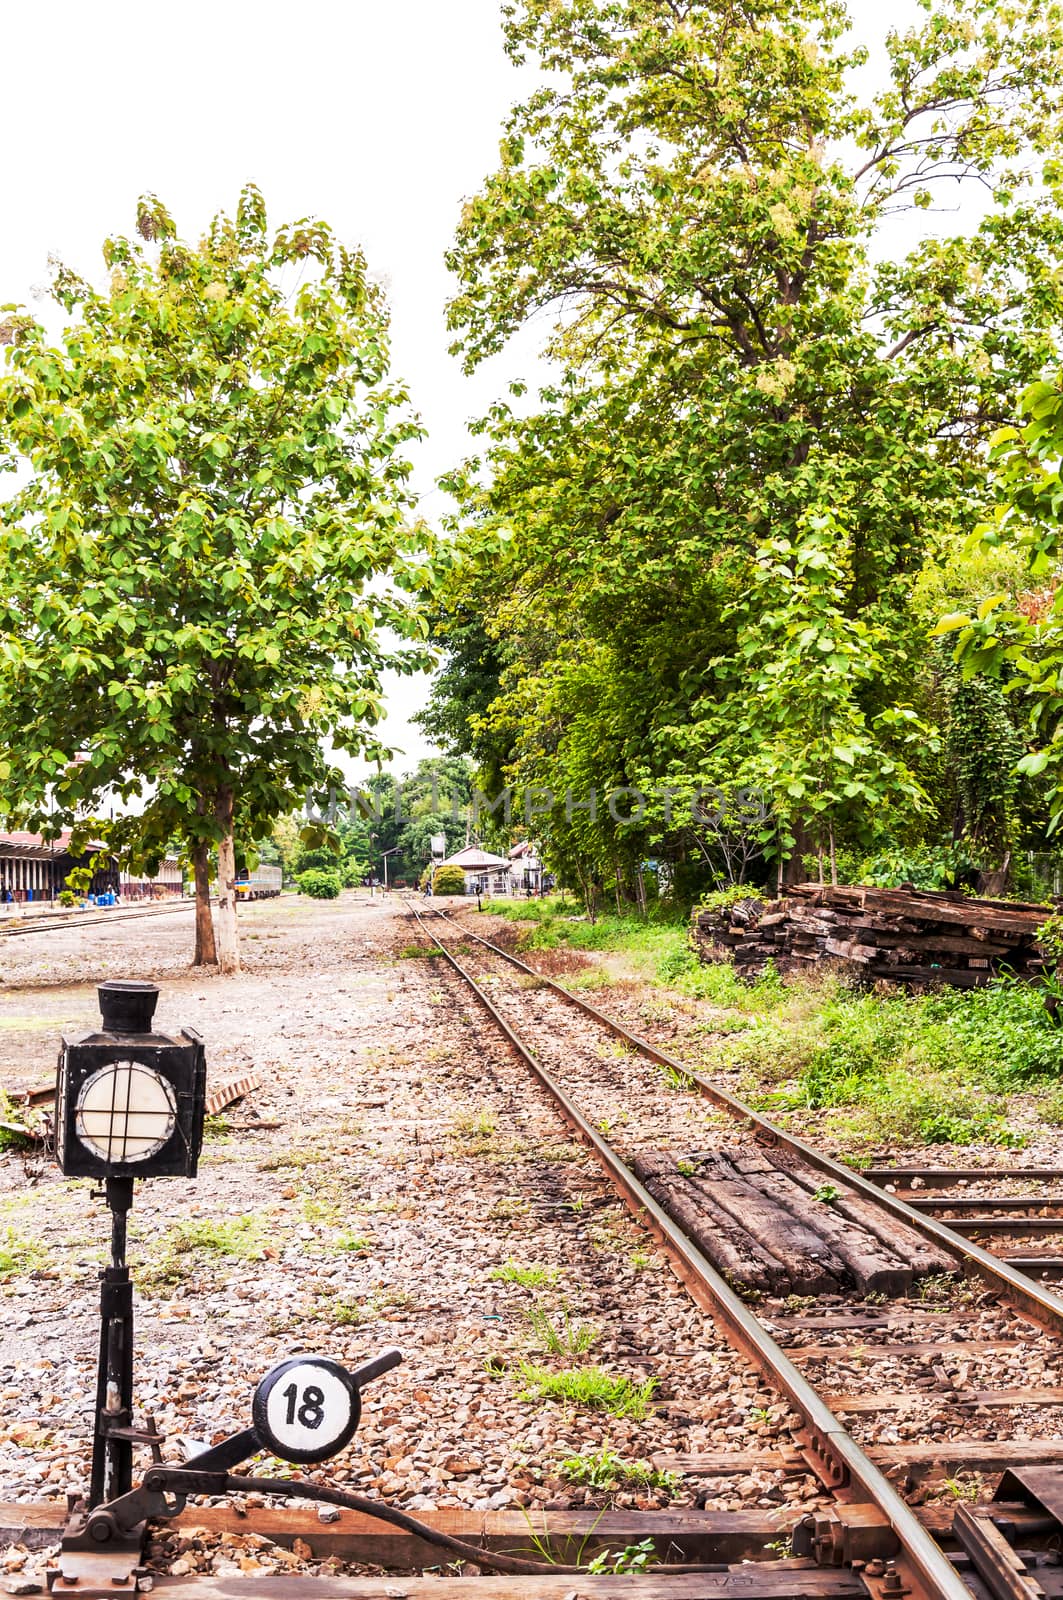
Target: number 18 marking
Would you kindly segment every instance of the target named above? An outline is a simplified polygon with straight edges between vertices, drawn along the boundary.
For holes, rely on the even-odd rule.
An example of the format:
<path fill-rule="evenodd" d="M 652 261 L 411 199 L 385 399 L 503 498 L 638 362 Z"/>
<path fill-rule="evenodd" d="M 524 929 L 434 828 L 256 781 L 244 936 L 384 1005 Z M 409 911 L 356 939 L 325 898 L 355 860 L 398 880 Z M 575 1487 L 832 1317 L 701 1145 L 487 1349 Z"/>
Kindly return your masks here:
<path fill-rule="evenodd" d="M 296 1422 L 312 1431 L 321 1426 L 324 1419 L 324 1392 L 316 1385 L 307 1385 L 302 1392 L 302 1403 L 297 1406 L 299 1395 L 298 1387 L 293 1381 L 282 1392 L 282 1398 L 287 1401 L 286 1422 L 289 1426 Z"/>

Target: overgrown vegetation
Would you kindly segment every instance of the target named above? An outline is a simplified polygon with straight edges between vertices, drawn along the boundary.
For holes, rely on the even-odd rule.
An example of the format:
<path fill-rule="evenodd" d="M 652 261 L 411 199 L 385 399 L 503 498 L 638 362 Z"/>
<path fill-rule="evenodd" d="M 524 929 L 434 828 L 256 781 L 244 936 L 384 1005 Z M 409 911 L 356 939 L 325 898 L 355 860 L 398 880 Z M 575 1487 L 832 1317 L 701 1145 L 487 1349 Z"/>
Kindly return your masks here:
<path fill-rule="evenodd" d="M 190 1277 L 205 1257 L 217 1256 L 235 1261 L 252 1261 L 264 1259 L 271 1235 L 267 1219 L 252 1213 L 221 1221 L 206 1219 L 189 1220 L 178 1223 L 159 1240 L 152 1259 L 136 1270 L 136 1281 L 142 1289 L 164 1289 L 178 1284 Z"/>
<path fill-rule="evenodd" d="M 529 1324 L 534 1341 L 545 1353 L 573 1359 L 585 1354 L 597 1342 L 600 1330 L 593 1324 L 580 1322 L 573 1318 L 567 1307 L 562 1307 L 560 1311 L 552 1312 L 535 1302 L 525 1309 L 525 1316 Z"/>
<path fill-rule="evenodd" d="M 21 1235 L 9 1225 L 0 1232 L 0 1282 L 17 1275 L 38 1270 L 43 1266 L 47 1258 L 47 1252 L 38 1242 Z"/>
<path fill-rule="evenodd" d="M 712 1008 L 709 1018 L 693 1027 L 713 1036 L 710 1061 L 740 1071 L 742 1092 L 770 1114 L 823 1112 L 827 1131 L 853 1152 L 872 1142 L 1021 1144 L 1023 1135 L 1008 1124 L 1008 1094 L 1044 1091 L 1038 1108 L 1043 1120 L 1063 1126 L 1063 1033 L 1046 1008 L 1043 989 L 1004 977 L 981 990 L 947 989 L 915 997 L 896 990 L 872 993 L 847 988 L 829 971 L 806 978 L 783 978 L 771 967 L 752 984 L 739 978 L 728 963 L 702 964 L 690 946 L 686 921 L 668 920 L 660 909 L 646 922 L 633 917 L 604 915 L 592 923 L 554 898 L 541 903 L 491 903 L 490 909 L 523 926 L 522 948 L 609 951 L 615 969 L 665 985 Z"/>
<path fill-rule="evenodd" d="M 653 1378 L 637 1383 L 628 1377 L 614 1375 L 597 1366 L 554 1371 L 521 1359 L 518 1370 L 525 1386 L 519 1393 L 524 1400 L 552 1399 L 579 1406 L 606 1411 L 617 1417 L 640 1421 L 647 1415 L 658 1382 Z"/>
<path fill-rule="evenodd" d="M 655 1468 L 644 1460 L 626 1461 L 612 1448 L 603 1445 L 599 1450 L 584 1452 L 560 1461 L 558 1471 L 568 1482 L 601 1491 L 617 1491 L 625 1488 L 648 1489 L 661 1489 L 673 1494 L 680 1483 L 679 1474 Z"/>
<path fill-rule="evenodd" d="M 559 1274 L 558 1269 L 536 1264 L 521 1265 L 510 1257 L 505 1263 L 498 1267 L 492 1268 L 488 1275 L 492 1280 L 512 1283 L 524 1288 L 537 1288 L 552 1285 L 557 1282 Z"/>
<path fill-rule="evenodd" d="M 848 993 L 829 979 L 816 987 L 798 983 L 776 1012 L 756 1018 L 720 1047 L 727 1064 L 745 1068 L 746 1089 L 761 1107 L 773 1111 L 854 1110 L 860 1114 L 837 1127 L 857 1137 L 948 1143 L 1020 1144 L 1022 1136 L 1007 1126 L 1007 1092 L 1057 1084 L 1063 1074 L 1063 1031 L 1055 1026 L 1036 987 L 1002 980 L 972 993 L 949 989 L 923 996 Z"/>

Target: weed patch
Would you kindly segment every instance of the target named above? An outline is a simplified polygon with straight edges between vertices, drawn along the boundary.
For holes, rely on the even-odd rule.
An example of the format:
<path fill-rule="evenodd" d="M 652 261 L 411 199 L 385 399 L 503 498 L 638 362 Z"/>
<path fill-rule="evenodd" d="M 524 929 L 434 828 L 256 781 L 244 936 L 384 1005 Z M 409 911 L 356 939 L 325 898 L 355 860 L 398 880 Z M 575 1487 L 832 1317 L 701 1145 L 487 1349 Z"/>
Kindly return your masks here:
<path fill-rule="evenodd" d="M 847 1109 L 857 1115 L 829 1121 L 832 1133 L 857 1139 L 966 1144 L 975 1141 L 1015 1147 L 1023 1139 L 1008 1128 L 1002 1090 L 1024 1072 L 1042 1072 L 1054 1057 L 1063 1073 L 1063 1038 L 1046 1037 L 1055 1031 L 1036 998 L 1009 984 L 980 991 L 916 997 L 826 991 L 818 1008 L 794 1017 L 785 1014 L 762 1017 L 720 1047 L 726 1062 L 747 1072 L 746 1090 L 757 1106 L 770 1112 Z M 1018 1033 L 1026 1038 L 1025 1054 L 1016 1046 L 1016 1061 L 1004 1064 L 1001 1053 Z"/>
<path fill-rule="evenodd" d="M 137 1283 L 144 1289 L 163 1288 L 177 1284 L 191 1276 L 197 1264 L 197 1256 L 219 1256 L 226 1259 L 246 1261 L 263 1259 L 270 1236 L 265 1218 L 251 1214 L 220 1222 L 198 1220 L 179 1223 L 161 1240 L 153 1261 L 137 1270 Z"/>
<path fill-rule="evenodd" d="M 649 1410 L 658 1381 L 652 1378 L 636 1384 L 630 1378 L 610 1374 L 600 1367 L 578 1368 L 555 1372 L 538 1365 L 522 1360 L 518 1369 L 525 1385 L 519 1394 L 523 1400 L 552 1399 L 587 1408 L 605 1411 L 617 1417 L 644 1420 Z"/>
<path fill-rule="evenodd" d="M 625 1461 L 613 1450 L 604 1446 L 596 1452 L 585 1452 L 561 1461 L 558 1465 L 558 1472 L 570 1483 L 601 1491 L 614 1491 L 626 1488 L 657 1488 L 673 1494 L 680 1481 L 679 1474 L 654 1468 L 647 1461 Z"/>
<path fill-rule="evenodd" d="M 551 1313 L 536 1303 L 524 1310 L 535 1342 L 547 1354 L 564 1356 L 571 1359 L 584 1355 L 597 1341 L 600 1330 L 593 1324 L 574 1321 L 566 1307 L 560 1313 Z"/>
<path fill-rule="evenodd" d="M 511 1258 L 502 1265 L 491 1269 L 488 1275 L 491 1280 L 512 1283 L 525 1288 L 536 1288 L 555 1284 L 559 1276 L 558 1269 L 536 1264 L 522 1266 Z"/>
<path fill-rule="evenodd" d="M 47 1259 L 47 1252 L 38 1242 L 24 1237 L 8 1225 L 0 1235 L 0 1281 L 22 1274 L 39 1270 L 44 1266 Z"/>

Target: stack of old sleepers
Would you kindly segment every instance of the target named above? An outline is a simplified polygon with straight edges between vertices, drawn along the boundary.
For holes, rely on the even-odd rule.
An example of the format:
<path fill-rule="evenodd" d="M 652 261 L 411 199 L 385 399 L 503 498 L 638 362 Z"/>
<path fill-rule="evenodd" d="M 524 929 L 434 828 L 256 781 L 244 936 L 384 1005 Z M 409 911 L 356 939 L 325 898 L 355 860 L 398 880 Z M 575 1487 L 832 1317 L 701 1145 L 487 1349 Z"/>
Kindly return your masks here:
<path fill-rule="evenodd" d="M 830 886 L 809 883 L 792 886 L 784 897 L 769 903 L 746 899 L 724 909 L 701 911 L 695 915 L 694 938 L 703 961 L 731 959 L 740 975 L 751 977 L 761 973 L 770 960 L 782 972 L 801 971 L 827 959 L 871 979 L 886 978 L 917 988 L 943 983 L 967 987 L 981 986 L 1004 969 L 1023 977 L 1036 977 L 1044 970 L 1044 955 L 1037 942 L 1037 931 L 1052 911 L 1046 906 L 976 898 L 962 894 L 864 886 Z"/>
<path fill-rule="evenodd" d="M 634 1159 L 633 1170 L 658 1202 L 695 1242 L 732 1285 L 777 1295 L 852 1292 L 905 1295 L 919 1278 L 958 1271 L 954 1257 L 842 1182 L 829 1182 L 792 1152 L 774 1146 L 768 1153 L 723 1149 L 677 1157 L 668 1152 L 644 1151 Z"/>

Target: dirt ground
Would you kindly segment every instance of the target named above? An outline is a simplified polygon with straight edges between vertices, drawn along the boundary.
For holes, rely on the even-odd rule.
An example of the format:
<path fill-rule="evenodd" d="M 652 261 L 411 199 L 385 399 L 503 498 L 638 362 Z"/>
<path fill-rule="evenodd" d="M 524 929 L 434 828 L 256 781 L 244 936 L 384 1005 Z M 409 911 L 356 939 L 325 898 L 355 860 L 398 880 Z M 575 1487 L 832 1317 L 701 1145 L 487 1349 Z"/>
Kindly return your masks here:
<path fill-rule="evenodd" d="M 774 1443 L 786 1410 L 730 1352 L 611 1194 L 595 1163 L 569 1142 L 555 1112 L 442 964 L 410 954 L 417 937 L 399 902 L 349 894 L 331 904 L 288 898 L 241 909 L 244 972 L 230 981 L 190 969 L 191 920 L 186 914 L 13 940 L 0 944 L 0 1085 L 14 1092 L 51 1077 L 60 1034 L 97 1024 L 95 983 L 104 977 L 154 978 L 162 987 L 156 1027 L 194 1026 L 206 1039 L 209 1083 L 253 1068 L 263 1086 L 209 1134 L 197 1181 L 161 1178 L 138 1187 L 128 1252 L 137 1289 L 136 1408 L 155 1415 L 174 1459 L 247 1425 L 253 1385 L 273 1363 L 309 1348 L 354 1365 L 393 1344 L 405 1362 L 368 1391 L 361 1429 L 346 1452 L 328 1465 L 329 1480 L 407 1506 L 577 1505 L 592 1497 L 559 1469 L 564 1459 L 608 1446 L 624 1458 Z M 14 1263 L 0 1286 L 0 1500 L 51 1498 L 86 1480 L 98 1328 L 95 1277 L 107 1244 L 107 1213 L 86 1181 L 65 1180 L 44 1156 L 0 1155 L 0 1246 Z M 621 1416 L 528 1397 L 527 1366 L 588 1366 L 654 1390 L 644 1415 Z M 817 1494 L 811 1482 L 761 1474 L 697 1480 L 697 1499 L 722 1507 L 775 1506 Z M 693 1496 L 683 1485 L 640 1485 L 613 1500 L 647 1507 Z M 206 1551 L 180 1558 L 222 1572 L 226 1556 Z M 510 1281 L 512 1267 L 537 1276 L 534 1286 Z M 242 1131 L 253 1115 L 279 1128 Z"/>

